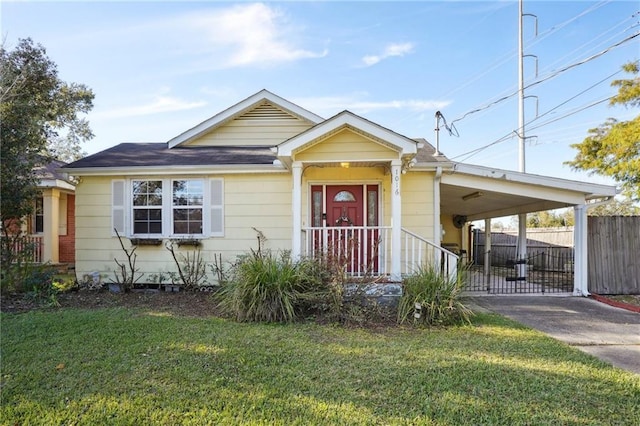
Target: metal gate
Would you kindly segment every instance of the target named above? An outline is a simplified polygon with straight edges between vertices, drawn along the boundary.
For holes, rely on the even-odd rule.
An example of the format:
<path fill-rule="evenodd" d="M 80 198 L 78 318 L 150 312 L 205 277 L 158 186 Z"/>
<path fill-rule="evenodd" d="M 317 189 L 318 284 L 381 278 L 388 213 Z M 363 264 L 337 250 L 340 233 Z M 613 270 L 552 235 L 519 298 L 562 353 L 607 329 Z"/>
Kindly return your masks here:
<path fill-rule="evenodd" d="M 484 292 L 492 294 L 533 293 L 559 293 L 572 292 L 574 284 L 574 248 L 560 247 L 545 247 L 529 251 L 526 260 L 514 260 L 513 257 L 505 258 L 489 252 L 487 256 L 477 256 L 473 263 L 469 265 L 467 273 L 465 290 L 472 292 Z M 485 260 L 489 258 L 489 264 L 485 266 Z"/>

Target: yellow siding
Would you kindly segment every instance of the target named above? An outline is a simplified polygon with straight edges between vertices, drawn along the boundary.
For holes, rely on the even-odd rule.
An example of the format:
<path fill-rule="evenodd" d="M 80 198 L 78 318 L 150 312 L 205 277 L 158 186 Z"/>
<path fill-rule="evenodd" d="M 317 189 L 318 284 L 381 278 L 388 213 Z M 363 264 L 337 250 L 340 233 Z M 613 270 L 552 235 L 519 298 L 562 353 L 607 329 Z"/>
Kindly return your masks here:
<path fill-rule="evenodd" d="M 292 216 L 290 175 L 254 175 L 245 176 L 233 175 L 225 177 L 225 236 L 204 239 L 201 254 L 203 260 L 210 264 L 216 254 L 222 254 L 224 264 L 234 261 L 238 255 L 246 253 L 251 249 L 257 249 L 257 230 L 263 233 L 267 240 L 262 247 L 277 251 L 291 249 Z M 123 177 L 84 177 L 76 190 L 76 269 L 79 278 L 94 271 L 99 272 L 105 282 L 114 278 L 113 272 L 117 267 L 113 258 L 123 262 L 126 258 L 116 237 L 111 237 L 111 180 Z M 141 282 L 149 281 L 149 275 L 161 272 L 176 271 L 177 269 L 171 256 L 163 245 L 157 246 L 138 246 L 136 250 L 137 258 L 136 266 L 144 277 Z M 188 253 L 192 248 L 183 247 L 178 249 L 178 253 Z M 207 268 L 208 280 L 215 281 L 211 271 Z M 130 247 L 129 241 L 125 238 L 125 247 Z"/>
<path fill-rule="evenodd" d="M 222 146 L 274 146 L 310 128 L 311 124 L 301 120 L 247 120 L 237 119 L 227 124 L 204 135 L 190 142 L 189 145 L 200 146 L 209 146 L 213 145 Z"/>
<path fill-rule="evenodd" d="M 445 233 L 442 239 L 442 244 L 457 244 L 459 248 L 462 248 L 463 243 L 462 238 L 462 229 L 455 227 L 453 223 L 453 215 L 441 215 L 441 222 L 443 226 Z"/>
<path fill-rule="evenodd" d="M 295 161 L 351 161 L 374 160 L 389 160 L 398 158 L 398 153 L 382 145 L 349 130 L 345 129 L 327 139 L 300 152 L 295 154 Z"/>
<path fill-rule="evenodd" d="M 402 222 L 404 228 L 421 236 L 430 240 L 434 239 L 433 220 L 433 173 L 423 172 L 411 172 L 404 175 L 401 182 L 402 212 Z"/>
<path fill-rule="evenodd" d="M 215 255 L 221 254 L 226 265 L 235 260 L 237 256 L 257 247 L 258 230 L 267 238 L 262 248 L 275 250 L 291 250 L 292 217 L 291 194 L 292 188 L 291 175 L 287 174 L 229 175 L 224 177 L 225 199 L 225 236 L 204 239 L 201 254 L 203 260 L 211 265 Z M 122 262 L 126 259 L 117 239 L 111 235 L 111 180 L 124 177 L 84 177 L 76 189 L 76 269 L 79 277 L 94 271 L 100 272 L 104 280 L 113 279 L 116 266 L 114 258 Z M 366 168 L 327 168 L 309 167 L 303 172 L 302 192 L 302 213 L 303 227 L 308 226 L 309 204 L 308 189 L 311 184 L 381 184 L 382 209 L 383 213 L 379 223 L 383 226 L 391 226 L 391 176 L 384 167 Z M 421 172 L 410 172 L 402 176 L 401 186 L 403 227 L 428 239 L 433 239 L 433 173 Z M 138 271 L 144 275 L 142 282 L 148 281 L 151 274 L 177 270 L 169 252 L 163 246 L 139 246 L 136 250 Z M 181 247 L 177 250 L 181 253 L 191 252 L 192 248 Z M 211 270 L 207 269 L 209 282 L 214 280 Z M 125 246 L 130 247 L 126 238 Z"/>

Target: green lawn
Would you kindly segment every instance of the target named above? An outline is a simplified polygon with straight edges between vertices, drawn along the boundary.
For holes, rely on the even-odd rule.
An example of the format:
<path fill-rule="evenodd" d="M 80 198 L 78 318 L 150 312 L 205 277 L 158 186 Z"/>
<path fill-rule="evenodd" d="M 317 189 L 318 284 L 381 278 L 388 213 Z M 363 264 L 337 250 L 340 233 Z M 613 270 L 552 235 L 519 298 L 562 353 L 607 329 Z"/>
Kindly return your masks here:
<path fill-rule="evenodd" d="M 495 315 L 478 315 L 471 326 L 442 329 L 385 329 L 367 330 L 309 324 L 275 325 L 239 324 L 215 318 L 190 318 L 132 309 L 109 308 L 93 310 L 65 309 L 1 315 L 2 395 L 0 414 L 1 424 L 279 424 L 283 425 L 338 424 L 422 424 L 429 425 L 494 424 L 568 425 L 640 424 L 640 377 L 611 367 L 575 349 Z"/>

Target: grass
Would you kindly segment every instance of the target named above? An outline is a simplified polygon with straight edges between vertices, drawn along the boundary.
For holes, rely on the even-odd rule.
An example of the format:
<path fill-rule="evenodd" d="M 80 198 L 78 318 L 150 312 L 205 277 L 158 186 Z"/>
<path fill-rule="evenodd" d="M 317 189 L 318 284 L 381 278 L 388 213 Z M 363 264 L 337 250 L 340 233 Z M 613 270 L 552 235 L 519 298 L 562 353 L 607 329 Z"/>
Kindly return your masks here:
<path fill-rule="evenodd" d="M 110 308 L 91 310 L 67 309 L 1 315 L 2 394 L 0 420 L 4 424 L 274 424 L 279 425 L 344 424 L 421 424 L 425 425 L 502 424 L 569 425 L 640 424 L 640 376 L 618 370 L 573 348 L 496 315 L 481 314 L 473 317 L 471 326 L 425 329 L 399 328 L 367 330 L 309 324 L 275 325 L 236 323 L 216 318 L 188 318 L 138 309 Z"/>

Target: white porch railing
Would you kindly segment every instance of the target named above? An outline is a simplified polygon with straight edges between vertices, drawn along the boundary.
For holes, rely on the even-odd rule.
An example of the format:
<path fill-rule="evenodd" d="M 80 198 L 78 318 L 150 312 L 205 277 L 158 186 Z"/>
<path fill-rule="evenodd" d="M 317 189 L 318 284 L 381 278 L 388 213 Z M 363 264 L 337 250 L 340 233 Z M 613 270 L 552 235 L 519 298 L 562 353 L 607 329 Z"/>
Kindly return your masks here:
<path fill-rule="evenodd" d="M 302 256 L 317 257 L 321 256 L 329 262 L 334 262 L 345 270 L 348 275 L 355 277 L 372 277 L 389 276 L 396 272 L 391 270 L 391 260 L 393 256 L 401 256 L 401 275 L 408 275 L 417 271 L 419 267 L 427 265 L 439 265 L 442 272 L 448 276 L 456 273 L 458 259 L 457 255 L 409 231 L 402 229 L 401 246 L 393 250 L 391 242 L 392 227 L 388 226 L 375 227 L 363 226 L 344 227 L 306 228 L 302 230 Z"/>
<path fill-rule="evenodd" d="M 390 257 L 389 251 L 391 239 L 391 227 L 383 227 L 351 226 L 353 227 L 344 227 L 304 228 L 302 237 L 303 247 L 303 255 L 310 257 L 322 257 L 328 262 L 332 262 L 343 268 L 347 274 L 356 277 L 370 276 L 375 277 L 389 275 Z"/>
<path fill-rule="evenodd" d="M 442 247 L 438 246 L 432 242 L 414 233 L 403 228 L 401 240 L 402 242 L 402 275 L 409 275 L 417 271 L 421 266 L 430 265 L 434 266 L 439 265 L 440 270 L 447 278 L 454 277 L 457 271 L 459 256 L 452 252 Z"/>
<path fill-rule="evenodd" d="M 27 256 L 22 260 L 35 263 L 42 263 L 43 259 L 43 237 L 39 235 L 30 235 L 28 236 L 22 236 L 15 238 L 10 236 L 9 242 L 5 243 L 3 240 L 3 249 L 11 250 L 14 254 L 23 253 Z"/>

